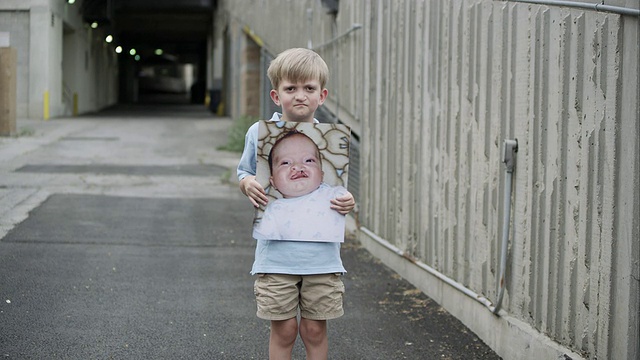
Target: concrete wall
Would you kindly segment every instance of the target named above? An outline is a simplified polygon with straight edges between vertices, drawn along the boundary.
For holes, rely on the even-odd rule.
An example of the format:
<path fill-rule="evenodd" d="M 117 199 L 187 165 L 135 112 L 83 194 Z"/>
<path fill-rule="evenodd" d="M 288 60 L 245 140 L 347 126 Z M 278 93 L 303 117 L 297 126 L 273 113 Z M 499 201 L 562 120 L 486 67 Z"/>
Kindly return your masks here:
<path fill-rule="evenodd" d="M 80 12 L 83 0 L 78 0 L 73 6 L 65 1 L 33 0 L 27 1 L 8 0 L 0 2 L 0 31 L 6 31 L 10 33 L 12 44 L 18 51 L 17 88 L 17 116 L 40 119 L 61 116 L 73 115 L 75 110 L 79 113 L 92 112 L 117 103 L 117 59 L 110 45 L 104 43 L 105 34 L 103 28 L 93 29 L 83 22 Z"/>
<path fill-rule="evenodd" d="M 242 84 L 241 96 L 244 100 L 241 114 L 257 117 L 260 115 L 260 94 L 262 90 L 261 83 L 260 50 L 260 48 L 254 41 L 248 41 L 242 53 L 242 62 L 244 65 L 241 71 L 241 78 Z"/>
<path fill-rule="evenodd" d="M 0 34 L 0 68 L 0 136 L 11 136 L 15 134 L 17 130 L 16 119 L 16 94 L 17 52 L 15 48 L 9 47 L 8 36 Z"/>
<path fill-rule="evenodd" d="M 225 82 L 227 87 L 225 93 L 232 96 L 224 96 L 224 107 L 226 115 L 235 118 L 247 115 L 254 117 L 260 116 L 260 105 L 262 77 L 261 68 L 259 38 L 253 37 L 247 33 L 247 28 L 223 10 L 219 10 L 215 17 L 216 28 L 214 32 L 215 39 L 212 46 L 220 52 L 225 48 L 226 52 L 223 56 L 214 55 L 215 60 L 225 58 L 228 66 L 224 74 L 219 74 L 218 71 L 223 71 L 223 64 L 214 65 L 214 81 L 218 83 Z M 226 40 L 228 44 L 228 50 L 224 45 Z"/>
<path fill-rule="evenodd" d="M 29 47 L 21 44 L 28 44 L 29 34 L 29 12 L 24 10 L 8 11 L 4 11 L 0 10 L 0 32 L 9 32 L 11 47 L 15 48 L 17 52 L 17 79 L 24 79 L 28 78 L 28 71 Z M 28 82 L 21 81 L 17 81 L 16 88 L 17 114 L 25 114 L 27 110 L 28 98 Z"/>
<path fill-rule="evenodd" d="M 275 54 L 289 47 L 313 47 L 326 59 L 331 71 L 326 107 L 361 136 L 360 240 L 375 254 L 460 319 L 504 358 L 588 358 L 637 359 L 640 355 L 640 243 L 640 133 L 639 118 L 638 17 L 586 9 L 484 0 L 458 1 L 341 1 L 338 15 L 328 14 L 319 1 L 221 1 L 221 16 L 229 17 L 229 31 L 237 36 L 243 26 L 260 39 L 264 51 Z M 503 139 L 517 139 L 519 146 L 514 177 L 503 309 L 499 318 L 468 293 L 496 301 L 505 183 L 502 147 Z M 227 90 L 232 103 L 242 94 L 240 81 Z M 606 4 L 638 8 L 638 1 L 622 0 Z M 441 279 L 448 279 L 469 291 L 466 295 Z M 231 43 L 246 41 L 232 36 Z M 236 66 L 232 76 L 239 79 Z"/>

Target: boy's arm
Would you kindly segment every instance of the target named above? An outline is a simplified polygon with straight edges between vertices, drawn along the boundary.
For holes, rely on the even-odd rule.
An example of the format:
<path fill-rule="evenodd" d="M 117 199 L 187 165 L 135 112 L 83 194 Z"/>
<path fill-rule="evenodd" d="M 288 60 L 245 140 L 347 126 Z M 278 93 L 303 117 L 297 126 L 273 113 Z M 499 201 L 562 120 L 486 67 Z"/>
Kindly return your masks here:
<path fill-rule="evenodd" d="M 258 208 L 260 204 L 267 206 L 268 199 L 265 192 L 265 191 L 261 185 L 255 180 L 255 176 L 251 175 L 247 175 L 240 181 L 239 185 L 241 190 L 244 195 L 246 195 L 254 206 L 254 207 Z"/>
<path fill-rule="evenodd" d="M 243 194 L 249 198 L 249 199 L 255 207 L 259 207 L 259 204 L 267 205 L 266 204 L 268 200 L 265 192 L 262 186 L 255 180 L 256 168 L 256 144 L 258 133 L 258 121 L 248 129 L 248 130 L 245 136 L 245 146 L 239 163 L 237 169 L 237 174 L 239 181 L 239 187 Z"/>
<path fill-rule="evenodd" d="M 352 194 L 347 191 L 346 194 L 335 198 L 331 200 L 331 209 L 338 211 L 340 214 L 345 215 L 349 213 L 350 211 L 354 209 L 355 205 L 355 200 Z"/>

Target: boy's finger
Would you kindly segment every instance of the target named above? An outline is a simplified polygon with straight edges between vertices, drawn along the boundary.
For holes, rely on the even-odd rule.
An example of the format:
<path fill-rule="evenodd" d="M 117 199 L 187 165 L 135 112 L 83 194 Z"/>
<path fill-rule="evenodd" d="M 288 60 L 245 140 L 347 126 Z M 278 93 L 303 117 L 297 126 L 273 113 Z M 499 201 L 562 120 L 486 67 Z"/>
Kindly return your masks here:
<path fill-rule="evenodd" d="M 350 212 L 348 210 L 342 209 L 335 209 L 335 211 L 336 211 L 342 215 L 346 215 Z"/>
<path fill-rule="evenodd" d="M 354 201 L 353 201 L 350 199 L 342 199 L 339 198 L 331 200 L 331 203 L 335 205 L 345 207 L 354 205 Z"/>
<path fill-rule="evenodd" d="M 257 192 L 254 196 L 256 203 L 259 202 L 263 205 L 266 205 L 268 201 L 268 199 L 266 195 L 260 192 Z"/>
<path fill-rule="evenodd" d="M 329 207 L 332 209 L 338 211 L 348 211 L 349 209 L 349 207 L 348 206 L 344 206 L 335 204 Z"/>

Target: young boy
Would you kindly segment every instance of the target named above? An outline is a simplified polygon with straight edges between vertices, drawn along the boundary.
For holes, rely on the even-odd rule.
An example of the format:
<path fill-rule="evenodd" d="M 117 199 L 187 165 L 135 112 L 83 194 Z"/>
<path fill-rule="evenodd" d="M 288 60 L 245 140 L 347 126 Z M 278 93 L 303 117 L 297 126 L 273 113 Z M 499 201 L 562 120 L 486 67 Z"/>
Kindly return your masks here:
<path fill-rule="evenodd" d="M 272 187 L 281 193 L 283 197 L 270 202 L 267 206 L 260 221 L 254 225 L 253 237 L 258 240 L 289 240 L 310 241 L 343 242 L 344 238 L 345 216 L 330 208 L 330 201 L 335 198 L 346 194 L 347 190 L 341 186 L 331 186 L 323 182 L 324 175 L 322 167 L 322 159 L 317 144 L 301 131 L 291 130 L 281 135 L 272 147 L 268 157 L 268 162 L 271 175 L 269 179 Z"/>
<path fill-rule="evenodd" d="M 305 346 L 308 359 L 326 359 L 328 355 L 328 345 L 326 320 L 343 316 L 342 300 L 344 286 L 339 276 L 345 272 L 340 256 L 340 242 L 309 242 L 278 240 L 257 240 L 255 260 L 251 272 L 258 275 L 254 288 L 258 307 L 257 316 L 271 321 L 269 348 L 270 359 L 290 359 L 294 343 L 299 332 Z M 272 85 L 270 95 L 275 104 L 282 107 L 282 114 L 274 113 L 272 121 L 318 122 L 314 118 L 315 111 L 326 99 L 328 91 L 325 87 L 328 76 L 328 67 L 321 57 L 311 50 L 297 48 L 284 51 L 271 62 L 267 73 Z M 245 147 L 237 170 L 241 190 L 255 207 L 267 204 L 268 199 L 262 186 L 255 180 L 258 128 L 257 122 L 248 130 L 245 140 Z M 346 214 L 354 208 L 355 202 L 351 193 L 332 200 L 331 208 L 342 214 Z M 300 324 L 296 318 L 300 309 Z"/>

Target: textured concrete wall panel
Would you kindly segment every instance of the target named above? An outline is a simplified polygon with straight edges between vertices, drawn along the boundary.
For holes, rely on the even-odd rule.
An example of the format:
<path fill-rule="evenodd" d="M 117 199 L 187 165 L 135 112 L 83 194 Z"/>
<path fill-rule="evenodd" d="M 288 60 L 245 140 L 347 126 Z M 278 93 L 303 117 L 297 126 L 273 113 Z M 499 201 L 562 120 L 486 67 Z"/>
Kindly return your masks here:
<path fill-rule="evenodd" d="M 503 139 L 519 140 L 513 187 L 504 309 L 509 317 L 496 320 L 503 330 L 497 336 L 483 320 L 439 288 L 423 287 L 507 359 L 519 356 L 516 344 L 530 342 L 559 352 L 554 344 L 587 358 L 638 358 L 638 319 L 639 225 L 639 189 L 638 19 L 606 12 L 499 1 L 427 1 L 411 0 L 341 1 L 338 15 L 326 14 L 319 1 L 243 1 L 223 1 L 223 7 L 241 26 L 249 26 L 265 43 L 264 49 L 275 55 L 285 48 L 310 45 L 326 59 L 332 73 L 326 107 L 353 128 L 361 141 L 359 221 L 363 226 L 401 250 L 406 257 L 424 263 L 490 300 L 495 300 L 504 204 L 505 177 L 502 156 Z M 513 338 L 528 332 L 528 327 L 548 340 Z M 404 263 L 394 268 L 413 274 Z M 509 326 L 523 330 L 510 333 Z"/>

